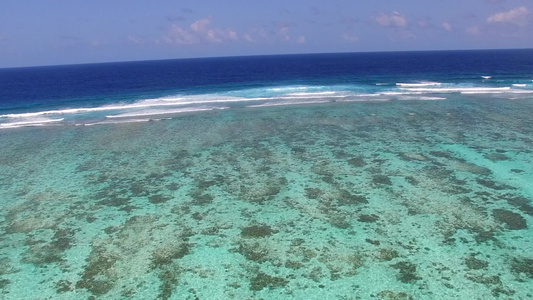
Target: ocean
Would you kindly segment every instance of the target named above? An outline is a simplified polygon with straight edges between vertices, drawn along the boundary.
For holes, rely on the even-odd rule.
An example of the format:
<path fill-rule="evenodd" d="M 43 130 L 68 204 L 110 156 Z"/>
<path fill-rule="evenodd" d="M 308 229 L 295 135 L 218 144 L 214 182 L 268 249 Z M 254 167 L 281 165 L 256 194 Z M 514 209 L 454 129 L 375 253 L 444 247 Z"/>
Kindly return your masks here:
<path fill-rule="evenodd" d="M 0 299 L 466 299 L 532 299 L 533 289 L 533 50 L 500 50 L 356 53 L 210 58 L 0 69 Z"/>

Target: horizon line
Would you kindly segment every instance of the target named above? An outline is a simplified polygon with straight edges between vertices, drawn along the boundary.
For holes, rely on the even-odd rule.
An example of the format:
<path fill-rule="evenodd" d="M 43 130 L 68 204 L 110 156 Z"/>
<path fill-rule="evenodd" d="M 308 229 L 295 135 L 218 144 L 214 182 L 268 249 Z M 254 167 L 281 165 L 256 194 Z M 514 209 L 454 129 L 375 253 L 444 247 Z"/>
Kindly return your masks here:
<path fill-rule="evenodd" d="M 65 67 L 74 66 L 109 64 L 134 63 L 143 62 L 171 61 L 184 60 L 192 60 L 228 58 L 263 57 L 287 56 L 310 55 L 318 55 L 353 54 L 392 53 L 443 52 L 462 52 L 485 51 L 510 51 L 533 50 L 533 48 L 484 48 L 480 49 L 448 49 L 426 50 L 387 50 L 365 51 L 326 52 L 313 52 L 291 53 L 263 54 L 226 55 L 218 56 L 201 56 L 193 57 L 171 58 L 144 59 L 134 60 L 101 61 L 76 63 L 54 64 L 33 65 L 8 67 L 0 67 L 0 70 L 20 69 L 27 68 Z"/>

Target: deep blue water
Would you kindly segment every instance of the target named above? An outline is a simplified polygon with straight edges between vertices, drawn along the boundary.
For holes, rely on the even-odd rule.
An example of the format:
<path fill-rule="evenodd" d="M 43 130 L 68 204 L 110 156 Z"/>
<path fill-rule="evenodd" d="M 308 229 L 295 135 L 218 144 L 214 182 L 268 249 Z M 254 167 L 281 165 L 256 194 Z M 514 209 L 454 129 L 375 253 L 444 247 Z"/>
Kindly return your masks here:
<path fill-rule="evenodd" d="M 150 61 L 41 67 L 0 69 L 0 124 L 19 123 L 8 119 L 7 114 L 18 114 L 17 121 L 26 116 L 21 113 L 55 110 L 66 108 L 93 108 L 112 103 L 130 104 L 149 99 L 187 96 L 194 101 L 209 99 L 200 105 L 213 108 L 213 103 L 221 104 L 226 97 L 239 98 L 246 102 L 251 99 L 255 101 L 262 99 L 274 101 L 294 99 L 294 91 L 299 92 L 297 98 L 316 98 L 335 95 L 331 100 L 361 100 L 362 95 L 387 96 L 385 100 L 395 100 L 390 95 L 433 94 L 435 90 L 423 90 L 405 91 L 399 83 L 436 83 L 432 85 L 408 86 L 412 88 L 436 87 L 445 89 L 437 93 L 463 92 L 455 88 L 508 88 L 520 91 L 531 91 L 533 87 L 533 50 L 485 50 L 477 51 L 390 52 L 237 57 Z M 65 119 L 84 119 L 77 110 L 75 117 L 70 114 Z M 164 107 L 171 107 L 167 98 Z M 25 124 L 32 124 L 33 120 L 25 120 Z M 100 110 L 102 117 L 109 115 Z M 144 103 L 142 108 L 152 108 Z M 173 103 L 183 108 L 182 103 Z M 57 117 L 66 117 L 63 112 Z M 502 92 L 497 89 L 488 92 Z M 213 95 L 221 97 L 214 100 Z"/>

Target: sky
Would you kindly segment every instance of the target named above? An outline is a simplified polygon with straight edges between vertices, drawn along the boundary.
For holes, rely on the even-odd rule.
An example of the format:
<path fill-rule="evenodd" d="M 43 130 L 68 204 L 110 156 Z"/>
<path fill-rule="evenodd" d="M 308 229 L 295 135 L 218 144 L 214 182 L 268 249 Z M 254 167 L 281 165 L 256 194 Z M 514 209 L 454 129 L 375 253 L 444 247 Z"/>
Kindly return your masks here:
<path fill-rule="evenodd" d="M 533 0 L 291 0 L 182 0 L 178 1 L 164 0 L 45 0 L 0 0 L 0 68 L 45 65 L 205 57 L 307 53 L 432 50 L 533 48 Z"/>

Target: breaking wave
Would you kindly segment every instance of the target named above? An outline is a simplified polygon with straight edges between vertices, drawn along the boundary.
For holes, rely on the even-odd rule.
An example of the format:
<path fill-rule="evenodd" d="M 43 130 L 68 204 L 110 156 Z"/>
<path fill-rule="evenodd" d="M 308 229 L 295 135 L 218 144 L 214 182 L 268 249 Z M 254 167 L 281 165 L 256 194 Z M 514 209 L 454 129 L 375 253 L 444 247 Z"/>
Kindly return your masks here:
<path fill-rule="evenodd" d="M 443 101 L 454 95 L 480 95 L 496 97 L 506 97 L 514 99 L 518 97 L 529 98 L 533 95 L 533 85 L 529 83 L 505 81 L 497 81 L 488 76 L 483 76 L 483 80 L 472 82 L 451 83 L 426 80 L 411 82 L 384 82 L 360 84 L 326 85 L 283 85 L 279 86 L 236 89 L 205 94 L 179 94 L 167 96 L 134 100 L 130 102 L 118 102 L 92 107 L 85 107 L 53 109 L 0 114 L 0 129 L 33 126 L 86 125 L 138 122 L 171 118 L 176 115 L 222 110 L 237 108 L 256 108 L 281 106 L 312 105 L 341 102 L 412 101 Z M 497 83 L 492 85 L 486 84 L 488 78 Z"/>

